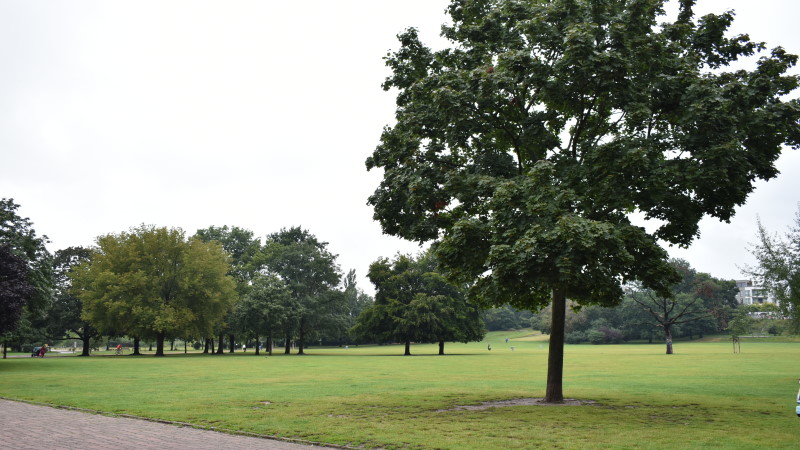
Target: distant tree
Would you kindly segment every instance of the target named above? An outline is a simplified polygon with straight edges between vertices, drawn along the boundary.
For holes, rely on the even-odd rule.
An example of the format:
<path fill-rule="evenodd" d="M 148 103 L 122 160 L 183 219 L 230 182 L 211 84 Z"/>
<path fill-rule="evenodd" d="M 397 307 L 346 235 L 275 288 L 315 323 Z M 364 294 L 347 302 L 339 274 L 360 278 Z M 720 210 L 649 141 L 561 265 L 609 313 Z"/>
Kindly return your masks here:
<path fill-rule="evenodd" d="M 683 293 L 674 295 L 662 296 L 648 289 L 632 291 L 629 295 L 632 300 L 649 313 L 656 325 L 663 330 L 666 346 L 666 354 L 673 354 L 673 335 L 674 329 L 677 325 L 698 320 L 709 316 L 708 310 L 704 308 L 702 300 L 698 297 Z"/>
<path fill-rule="evenodd" d="M 671 263 L 678 271 L 682 277 L 680 282 L 672 287 L 672 292 L 676 294 L 682 293 L 701 298 L 704 306 L 708 311 L 710 316 L 691 323 L 689 329 L 694 329 L 701 334 L 705 332 L 717 332 L 725 330 L 729 319 L 733 311 L 738 305 L 736 298 L 738 291 L 734 280 L 722 280 L 705 273 L 695 271 L 686 260 L 672 258 Z"/>
<path fill-rule="evenodd" d="M 466 342 L 483 339 L 484 330 L 477 307 L 467 302 L 463 291 L 450 284 L 436 268 L 436 263 L 431 254 L 424 254 L 415 259 L 408 255 L 398 255 L 391 261 L 383 257 L 370 265 L 368 277 L 376 289 L 375 303 L 358 316 L 353 332 L 362 338 L 376 340 L 380 342 L 401 342 L 405 344 L 404 355 L 410 355 L 410 342 L 439 342 L 439 354 L 444 354 L 444 341 Z"/>
<path fill-rule="evenodd" d="M 776 298 L 784 315 L 790 318 L 791 329 L 796 334 L 800 333 L 800 204 L 795 216 L 794 223 L 785 234 L 783 238 L 769 233 L 759 219 L 758 222 L 758 241 L 751 250 L 757 261 L 758 265 L 748 271 Z"/>
<path fill-rule="evenodd" d="M 229 273 L 236 282 L 236 289 L 240 299 L 247 294 L 250 284 L 258 269 L 254 262 L 255 257 L 260 251 L 260 240 L 255 238 L 252 231 L 234 226 L 230 228 L 226 225 L 221 227 L 211 226 L 207 228 L 197 230 L 195 236 L 205 242 L 215 241 L 220 244 L 230 257 L 231 269 Z M 224 322 L 223 329 L 218 330 L 218 354 L 223 353 L 224 345 L 224 334 L 228 334 L 230 354 L 234 352 L 235 344 L 234 330 L 229 326 L 233 321 L 233 317 L 227 317 Z"/>
<path fill-rule="evenodd" d="M 532 314 L 528 311 L 518 310 L 508 305 L 505 305 L 496 307 L 483 309 L 481 314 L 485 327 L 490 331 L 511 330 L 523 328 L 530 326 Z"/>
<path fill-rule="evenodd" d="M 295 330 L 297 334 L 298 354 L 303 354 L 307 339 L 312 330 L 321 326 L 331 312 L 339 307 L 338 302 L 344 299 L 340 296 L 329 295 L 338 285 L 341 277 L 335 255 L 328 250 L 328 243 L 320 241 L 308 231 L 297 226 L 268 235 L 263 250 L 258 260 L 269 272 L 278 276 L 286 283 L 294 301 L 294 308 L 286 313 L 290 314 L 284 324 L 287 354 Z"/>
<path fill-rule="evenodd" d="M 363 311 L 374 303 L 374 299 L 357 286 L 356 279 L 356 271 L 352 268 L 343 279 L 343 291 L 344 299 L 343 310 L 336 328 L 335 332 L 337 344 L 341 346 L 346 343 L 357 342 L 357 338 L 349 332 L 355 325 L 358 317 Z"/>
<path fill-rule="evenodd" d="M 581 304 L 616 305 L 623 299 L 623 284 L 637 280 L 664 298 L 677 277 L 658 242 L 688 246 L 697 235 L 699 221 L 706 215 L 727 221 L 747 198 L 756 179 L 770 180 L 778 174 L 775 163 L 784 145 L 800 148 L 800 102 L 785 97 L 798 86 L 798 77 L 786 74 L 798 59 L 779 47 L 757 61 L 753 70 L 725 70 L 732 64 L 765 48 L 745 35 L 726 36 L 734 17 L 732 12 L 694 18 L 694 0 L 682 0 L 675 22 L 665 20 L 664 0 L 622 1 L 583 1 L 453 0 L 448 8 L 452 22 L 442 27 L 442 35 L 454 45 L 435 52 L 424 45 L 413 28 L 399 35 L 401 48 L 385 59 L 391 73 L 382 87 L 397 92 L 396 124 L 383 130 L 379 145 L 366 163 L 368 169 L 382 169 L 382 181 L 369 200 L 385 233 L 420 242 L 433 241 L 439 261 L 454 281 L 471 286 L 471 296 L 487 304 L 507 304 L 534 311 L 553 302 L 546 402 L 562 402 L 564 319 L 567 298 Z M 634 211 L 661 223 L 652 233 L 629 221 Z"/>
<path fill-rule="evenodd" d="M 17 329 L 26 302 L 35 292 L 35 286 L 31 284 L 28 266 L 25 260 L 13 252 L 9 244 L 0 244 L 0 335 L 3 339 L 3 358 L 6 358 L 6 350 L 9 333 Z"/>
<path fill-rule="evenodd" d="M 72 293 L 72 283 L 69 275 L 73 268 L 84 262 L 89 261 L 92 255 L 92 250 L 81 247 L 71 247 L 54 252 L 53 264 L 55 287 L 55 296 L 47 312 L 44 322 L 47 334 L 55 340 L 59 340 L 67 338 L 71 335 L 78 337 L 83 343 L 81 356 L 90 356 L 91 340 L 100 336 L 98 330 L 88 321 L 81 317 L 83 306 L 82 301 Z"/>
<path fill-rule="evenodd" d="M 219 244 L 212 242 L 207 243 L 195 238 L 186 240 L 183 230 L 151 227 L 142 225 L 127 232 L 102 236 L 97 239 L 97 247 L 92 259 L 74 268 L 70 274 L 73 284 L 73 293 L 83 301 L 83 317 L 101 331 L 121 333 L 156 340 L 156 356 L 164 356 L 164 340 L 168 337 L 192 335 L 207 336 L 223 320 L 236 296 L 234 281 L 227 274 L 230 269 L 227 256 Z"/>
<path fill-rule="evenodd" d="M 746 308 L 742 308 L 742 310 L 736 312 L 728 325 L 727 330 L 730 334 L 734 349 L 734 353 L 740 352 L 740 338 L 751 334 L 756 323 L 755 319 L 749 315 Z"/>
<path fill-rule="evenodd" d="M 255 356 L 260 354 L 259 344 L 262 333 L 266 333 L 267 352 L 272 355 L 273 335 L 285 319 L 287 311 L 291 311 L 290 304 L 292 300 L 290 291 L 284 282 L 275 275 L 268 275 L 254 274 L 252 282 L 252 286 L 236 305 L 233 313 L 234 321 L 245 331 L 251 334 L 256 343 L 255 350 Z"/>

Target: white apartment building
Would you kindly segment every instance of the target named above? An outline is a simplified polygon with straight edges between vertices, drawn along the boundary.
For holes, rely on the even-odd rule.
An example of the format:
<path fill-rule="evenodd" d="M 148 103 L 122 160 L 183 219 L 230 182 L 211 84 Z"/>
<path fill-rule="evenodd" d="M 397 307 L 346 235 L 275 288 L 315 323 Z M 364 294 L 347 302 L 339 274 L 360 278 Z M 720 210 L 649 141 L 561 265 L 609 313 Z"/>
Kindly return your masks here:
<path fill-rule="evenodd" d="M 736 296 L 738 303 L 745 305 L 768 303 L 776 303 L 775 299 L 773 298 L 763 286 L 756 285 L 750 280 L 736 280 L 736 282 L 739 292 Z"/>

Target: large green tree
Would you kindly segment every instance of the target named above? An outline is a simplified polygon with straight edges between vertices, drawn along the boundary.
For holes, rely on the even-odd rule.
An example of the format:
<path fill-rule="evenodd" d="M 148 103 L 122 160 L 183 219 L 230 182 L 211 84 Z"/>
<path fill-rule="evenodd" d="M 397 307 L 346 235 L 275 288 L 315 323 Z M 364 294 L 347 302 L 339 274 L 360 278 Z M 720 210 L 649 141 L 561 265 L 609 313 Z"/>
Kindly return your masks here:
<path fill-rule="evenodd" d="M 331 253 L 327 247 L 328 243 L 319 240 L 310 232 L 299 227 L 292 227 L 267 236 L 262 255 L 258 260 L 268 271 L 277 275 L 285 282 L 290 291 L 294 301 L 292 310 L 287 312 L 288 316 L 284 323 L 284 329 L 286 336 L 286 350 L 288 354 L 290 343 L 296 332 L 299 354 L 304 354 L 304 348 L 310 333 L 322 324 L 332 311 L 338 310 L 338 303 L 343 300 L 343 296 L 331 294 L 339 284 L 341 276 L 336 260 L 336 255 Z"/>
<path fill-rule="evenodd" d="M 127 232 L 102 236 L 97 239 L 97 246 L 91 260 L 74 268 L 70 274 L 73 284 L 73 293 L 83 301 L 82 317 L 107 334 L 127 334 L 156 340 L 156 356 L 164 356 L 164 342 L 165 338 L 191 335 L 208 336 L 223 320 L 236 296 L 234 280 L 226 274 L 231 270 L 227 255 L 219 244 L 194 238 L 187 240 L 183 231 L 142 225 Z"/>
<path fill-rule="evenodd" d="M 397 91 L 396 125 L 384 128 L 380 143 L 366 163 L 368 169 L 383 169 L 383 180 L 369 200 L 385 233 L 417 241 L 434 241 L 438 259 L 453 281 L 471 284 L 470 296 L 489 304 L 506 304 L 533 311 L 552 302 L 552 326 L 545 401 L 562 402 L 564 316 L 567 297 L 579 304 L 615 305 L 623 298 L 623 283 L 635 280 L 665 297 L 678 276 L 657 240 L 688 246 L 698 234 L 698 223 L 706 214 L 727 222 L 753 189 L 753 180 L 773 178 L 778 172 L 774 164 L 783 146 L 800 147 L 800 103 L 782 99 L 799 85 L 796 76 L 785 75 L 798 58 L 777 47 L 759 59 L 752 70 L 727 70 L 729 64 L 766 48 L 745 35 L 727 36 L 733 12 L 695 18 L 692 0 L 681 0 L 678 16 L 670 23 L 664 15 L 663 0 L 561 0 L 539 1 L 497 0 L 453 0 L 447 10 L 453 20 L 441 30 L 453 47 L 434 52 L 423 44 L 413 28 L 398 36 L 402 47 L 385 59 L 392 72 L 382 87 Z M 634 211 L 660 225 L 652 233 L 630 222 Z"/>
<path fill-rule="evenodd" d="M 750 269 L 752 275 L 758 279 L 778 301 L 783 314 L 791 318 L 791 325 L 794 333 L 800 333 L 800 205 L 795 216 L 794 224 L 790 226 L 783 237 L 770 233 L 759 220 L 758 227 L 758 240 L 751 250 L 759 265 Z"/>

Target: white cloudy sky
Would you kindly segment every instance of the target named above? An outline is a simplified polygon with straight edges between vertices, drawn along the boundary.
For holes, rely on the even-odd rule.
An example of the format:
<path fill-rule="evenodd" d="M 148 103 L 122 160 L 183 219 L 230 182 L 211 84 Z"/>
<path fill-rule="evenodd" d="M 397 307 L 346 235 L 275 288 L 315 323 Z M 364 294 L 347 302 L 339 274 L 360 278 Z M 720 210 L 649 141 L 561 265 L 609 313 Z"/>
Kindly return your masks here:
<path fill-rule="evenodd" d="M 14 197 L 23 215 L 31 218 L 38 233 L 50 236 L 52 250 L 77 245 L 91 245 L 97 235 L 124 230 L 141 223 L 184 228 L 189 233 L 211 225 L 237 225 L 263 236 L 286 226 L 301 225 L 329 243 L 344 270 L 357 269 L 362 289 L 373 291 L 364 278 L 369 263 L 378 257 L 417 250 L 417 246 L 382 234 L 365 200 L 380 181 L 380 173 L 365 171 L 364 161 L 376 145 L 382 127 L 393 121 L 394 97 L 379 87 L 388 72 L 381 58 L 397 46 L 395 35 L 410 25 L 419 28 L 424 40 L 437 48 L 447 0 L 165 1 L 0 1 L 0 197 Z M 800 197 L 800 153 L 788 152 L 778 161 L 782 176 L 768 183 L 762 183 L 729 225 L 712 220 L 703 221 L 702 235 L 690 249 L 672 249 L 671 254 L 688 259 L 696 269 L 724 278 L 740 278 L 739 266 L 752 262 L 746 244 L 754 240 L 757 214 L 771 230 L 783 231 L 792 220 Z M 800 33 L 796 30 L 800 3 L 793 0 L 700 0 L 697 11 L 708 12 L 731 8 L 738 12 L 734 30 L 800 54 Z"/>

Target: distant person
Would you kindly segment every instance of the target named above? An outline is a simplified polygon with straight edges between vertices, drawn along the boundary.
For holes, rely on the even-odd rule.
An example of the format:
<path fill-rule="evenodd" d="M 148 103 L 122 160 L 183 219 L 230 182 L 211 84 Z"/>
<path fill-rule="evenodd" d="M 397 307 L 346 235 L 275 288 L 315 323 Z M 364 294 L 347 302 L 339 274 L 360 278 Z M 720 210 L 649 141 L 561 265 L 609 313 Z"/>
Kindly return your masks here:
<path fill-rule="evenodd" d="M 487 350 L 491 351 L 491 345 L 490 342 L 487 346 Z"/>
<path fill-rule="evenodd" d="M 506 337 L 505 340 L 506 344 L 507 342 L 508 344 L 509 338 Z"/>
<path fill-rule="evenodd" d="M 48 347 L 46 343 L 40 348 L 39 353 L 39 357 L 42 358 L 43 358 L 45 354 L 48 350 Z"/>
<path fill-rule="evenodd" d="M 246 345 L 244 344 L 242 344 L 242 351 L 245 352 L 246 352 Z"/>

